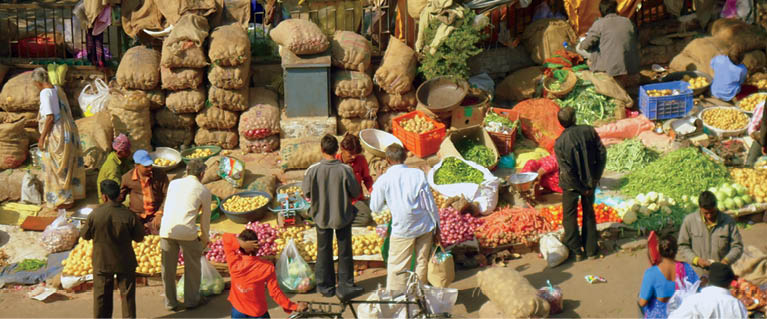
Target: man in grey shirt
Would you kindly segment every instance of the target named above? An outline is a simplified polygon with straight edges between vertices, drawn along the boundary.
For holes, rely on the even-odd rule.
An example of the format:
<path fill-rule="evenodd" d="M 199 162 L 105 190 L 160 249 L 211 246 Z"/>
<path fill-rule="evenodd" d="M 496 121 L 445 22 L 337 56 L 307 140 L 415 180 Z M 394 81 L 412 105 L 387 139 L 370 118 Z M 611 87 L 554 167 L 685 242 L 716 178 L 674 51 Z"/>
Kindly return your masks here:
<path fill-rule="evenodd" d="M 354 218 L 354 209 L 351 201 L 362 193 L 351 167 L 335 159 L 338 148 L 338 141 L 332 135 L 325 135 L 321 140 L 322 160 L 307 169 L 303 182 L 303 188 L 304 194 L 311 202 L 310 212 L 316 225 L 317 235 L 317 259 L 315 270 L 318 291 L 326 298 L 337 294 L 340 299 L 350 299 L 362 294 L 362 288 L 354 286 L 352 239 L 351 225 Z M 333 236 L 334 232 L 336 237 L 338 246 L 338 274 L 339 282 L 337 291 L 335 285 L 335 276 L 333 264 Z"/>

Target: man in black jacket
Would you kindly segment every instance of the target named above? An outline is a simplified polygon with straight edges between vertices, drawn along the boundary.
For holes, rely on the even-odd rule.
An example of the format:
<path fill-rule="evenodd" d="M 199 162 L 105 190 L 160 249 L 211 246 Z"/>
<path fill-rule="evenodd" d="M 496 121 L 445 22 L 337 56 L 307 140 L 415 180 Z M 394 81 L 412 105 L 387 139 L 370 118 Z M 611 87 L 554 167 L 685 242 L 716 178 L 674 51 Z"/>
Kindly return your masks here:
<path fill-rule="evenodd" d="M 560 179 L 559 184 L 563 191 L 563 224 L 565 232 L 565 245 L 569 248 L 571 256 L 575 256 L 576 262 L 586 257 L 598 258 L 596 220 L 593 205 L 595 197 L 594 192 L 597 185 L 602 176 L 606 162 L 606 150 L 594 128 L 586 125 L 576 125 L 575 110 L 568 107 L 560 110 L 558 114 L 559 123 L 566 129 L 556 141 L 554 148 L 560 171 Z M 582 205 L 583 223 L 580 234 L 578 230 L 578 207 L 579 197 Z"/>

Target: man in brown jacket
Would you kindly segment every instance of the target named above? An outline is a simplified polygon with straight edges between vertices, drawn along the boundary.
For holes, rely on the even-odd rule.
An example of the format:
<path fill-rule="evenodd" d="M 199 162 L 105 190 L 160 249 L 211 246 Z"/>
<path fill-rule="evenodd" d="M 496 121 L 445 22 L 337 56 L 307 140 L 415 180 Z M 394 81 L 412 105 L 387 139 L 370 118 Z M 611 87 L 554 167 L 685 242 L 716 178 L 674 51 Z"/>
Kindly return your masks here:
<path fill-rule="evenodd" d="M 94 285 L 93 289 L 94 305 L 93 312 L 94 318 L 111 318 L 113 309 L 113 293 L 116 276 L 121 295 L 123 318 L 136 318 L 136 304 L 135 300 L 137 260 L 132 245 L 132 241 L 141 242 L 144 238 L 144 227 L 135 214 L 125 207 L 117 200 L 120 193 L 120 186 L 112 180 L 103 180 L 99 186 L 105 203 L 96 209 L 88 216 L 86 224 L 81 230 L 81 237 L 86 240 L 93 240 L 92 264 Z"/>
<path fill-rule="evenodd" d="M 169 182 L 168 178 L 163 170 L 153 167 L 153 161 L 146 150 L 137 150 L 133 156 L 135 167 L 122 176 L 119 202 L 123 202 L 128 194 L 130 198 L 129 208 L 139 217 L 142 224 L 144 224 L 147 234 L 157 235 L 159 232 L 160 224 L 162 217 L 162 207 L 167 193 Z"/>
<path fill-rule="evenodd" d="M 740 233 L 733 218 L 726 214 L 719 211 L 717 207 L 717 200 L 714 194 L 705 190 L 699 197 L 700 213 L 691 213 L 685 217 L 679 233 L 677 259 L 691 264 L 699 275 L 704 278 L 707 274 L 709 266 L 715 262 L 719 262 L 730 265 L 738 260 L 743 252 L 743 245 Z"/>

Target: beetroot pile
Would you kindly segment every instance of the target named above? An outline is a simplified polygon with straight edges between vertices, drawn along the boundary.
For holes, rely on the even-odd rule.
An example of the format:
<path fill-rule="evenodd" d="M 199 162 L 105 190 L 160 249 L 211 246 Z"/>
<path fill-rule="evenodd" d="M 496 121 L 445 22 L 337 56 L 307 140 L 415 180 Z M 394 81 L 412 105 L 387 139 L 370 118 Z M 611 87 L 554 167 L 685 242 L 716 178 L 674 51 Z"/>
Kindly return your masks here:
<path fill-rule="evenodd" d="M 442 245 L 446 247 L 452 245 L 458 244 L 467 241 L 472 240 L 474 237 L 475 230 L 481 225 L 483 221 L 468 214 L 462 214 L 451 207 L 439 209 L 440 221 L 440 240 Z"/>

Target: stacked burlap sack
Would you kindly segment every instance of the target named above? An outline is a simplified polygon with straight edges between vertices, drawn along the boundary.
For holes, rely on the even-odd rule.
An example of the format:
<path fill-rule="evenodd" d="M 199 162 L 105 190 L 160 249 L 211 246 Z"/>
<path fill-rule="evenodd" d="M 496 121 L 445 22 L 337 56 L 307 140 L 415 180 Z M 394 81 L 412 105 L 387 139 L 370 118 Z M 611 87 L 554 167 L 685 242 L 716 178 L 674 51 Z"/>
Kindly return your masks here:
<path fill-rule="evenodd" d="M 381 66 L 377 69 L 373 78 L 376 86 L 375 90 L 380 104 L 377 123 L 378 127 L 389 132 L 391 131 L 391 120 L 401 115 L 414 110 L 417 105 L 416 93 L 413 83 L 416 75 L 417 67 L 417 57 L 415 51 L 399 39 L 391 38 L 384 54 Z"/>
<path fill-rule="evenodd" d="M 332 36 L 331 47 L 331 56 L 332 64 L 337 68 L 332 71 L 332 87 L 334 94 L 333 102 L 338 116 L 338 127 L 341 134 L 347 133 L 358 134 L 360 130 L 377 127 L 376 117 L 379 107 L 379 102 L 373 91 L 373 81 L 367 72 L 370 65 L 371 46 L 369 42 L 362 36 L 353 32 L 345 31 L 338 31 Z"/>
<path fill-rule="evenodd" d="M 152 131 L 151 122 L 151 113 L 152 103 L 148 97 L 152 96 L 156 109 L 161 101 L 160 96 L 165 96 L 158 92 L 160 85 L 160 52 L 144 46 L 136 46 L 126 51 L 118 67 L 116 76 L 119 87 L 110 89 L 110 96 L 107 107 L 111 115 L 114 137 L 122 133 L 130 138 L 132 151 L 142 149 L 151 150 Z"/>
<path fill-rule="evenodd" d="M 250 44 L 246 30 L 239 24 L 230 24 L 218 27 L 211 33 L 210 46 L 208 55 L 212 63 L 208 76 L 211 86 L 209 92 L 209 104 L 196 116 L 196 123 L 200 128 L 195 137 L 195 144 L 200 145 L 217 145 L 227 149 L 233 149 L 237 147 L 239 140 L 237 129 L 240 113 L 247 107 L 250 66 Z"/>
<path fill-rule="evenodd" d="M 30 144 L 36 144 L 39 137 L 38 126 L 38 116 L 40 100 L 39 98 L 40 90 L 34 83 L 31 78 L 32 72 L 24 72 L 13 77 L 8 80 L 0 93 L 0 107 L 4 112 L 0 113 L 0 119 L 5 119 L 4 121 L 0 121 L 0 123 L 8 123 L 15 120 L 19 117 L 26 119 L 24 126 L 24 132 L 30 140 Z"/>
<path fill-rule="evenodd" d="M 249 94 L 249 108 L 241 114 L 238 128 L 240 149 L 245 153 L 264 153 L 277 151 L 280 146 L 280 112 L 278 96 L 275 92 L 265 88 L 251 88 Z"/>
<path fill-rule="evenodd" d="M 193 14 L 186 14 L 181 17 L 167 38 L 163 41 L 160 71 L 162 82 L 162 88 L 167 91 L 165 107 L 155 112 L 154 143 L 159 146 L 174 147 L 193 144 L 195 131 L 195 115 L 203 110 L 207 98 L 203 82 L 204 70 L 209 64 L 203 48 L 204 43 L 208 35 L 209 28 L 207 19 L 201 16 Z"/>

